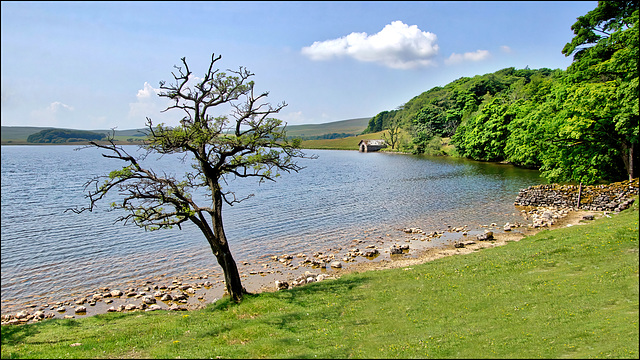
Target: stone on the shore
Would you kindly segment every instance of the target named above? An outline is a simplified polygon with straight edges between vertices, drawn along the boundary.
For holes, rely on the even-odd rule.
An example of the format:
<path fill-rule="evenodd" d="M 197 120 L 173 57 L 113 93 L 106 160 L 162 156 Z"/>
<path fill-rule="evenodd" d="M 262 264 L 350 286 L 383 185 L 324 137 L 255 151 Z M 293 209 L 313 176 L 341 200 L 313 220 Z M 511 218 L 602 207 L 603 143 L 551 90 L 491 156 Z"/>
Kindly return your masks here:
<path fill-rule="evenodd" d="M 408 234 L 419 233 L 423 233 L 423 231 L 421 229 L 417 228 L 406 228 L 402 230 Z"/>
<path fill-rule="evenodd" d="M 389 250 L 390 252 L 390 254 L 402 254 L 402 249 L 396 245 L 392 245 Z"/>
<path fill-rule="evenodd" d="M 340 261 L 333 261 L 332 263 L 331 261 L 330 267 L 333 268 L 342 268 L 342 265 Z"/>
<path fill-rule="evenodd" d="M 33 315 L 34 319 L 41 319 L 45 318 L 45 313 L 42 311 L 36 311 Z"/>
<path fill-rule="evenodd" d="M 373 248 L 366 248 L 362 253 L 363 256 L 366 257 L 372 257 L 380 253 L 379 252 L 377 249 Z"/>
<path fill-rule="evenodd" d="M 289 285 L 290 284 L 286 281 L 282 281 L 276 280 L 275 283 L 276 289 L 279 290 L 288 289 Z"/>
<path fill-rule="evenodd" d="M 114 297 L 119 297 L 123 295 L 122 291 L 118 290 L 114 290 L 110 291 L 111 296 Z"/>
<path fill-rule="evenodd" d="M 28 314 L 26 311 L 22 311 L 18 312 L 14 317 L 17 319 L 20 319 L 25 318 L 29 315 Z"/>
<path fill-rule="evenodd" d="M 188 297 L 186 294 L 182 293 L 181 294 L 173 295 L 172 297 L 174 301 L 185 301 L 189 298 Z"/>
<path fill-rule="evenodd" d="M 486 231 L 482 234 L 478 234 L 477 236 L 477 240 L 480 241 L 486 241 L 493 240 L 494 238 L 493 232 L 485 230 Z"/>
<path fill-rule="evenodd" d="M 160 310 L 161 308 L 162 307 L 156 304 L 153 304 L 149 306 L 150 307 L 144 310 L 147 311 L 151 311 Z"/>
<path fill-rule="evenodd" d="M 124 306 L 124 310 L 129 311 L 134 310 L 138 308 L 135 304 L 127 304 Z"/>
<path fill-rule="evenodd" d="M 77 306 L 79 307 L 75 308 L 75 313 L 77 314 L 82 313 L 86 313 L 87 309 L 86 307 L 82 306 Z"/>
<path fill-rule="evenodd" d="M 169 294 L 164 294 L 161 298 L 160 300 L 163 301 L 171 301 L 173 299 L 171 295 Z"/>
<path fill-rule="evenodd" d="M 148 296 L 144 296 L 142 299 L 143 303 L 148 304 L 154 304 L 156 303 L 156 299 L 154 297 Z"/>

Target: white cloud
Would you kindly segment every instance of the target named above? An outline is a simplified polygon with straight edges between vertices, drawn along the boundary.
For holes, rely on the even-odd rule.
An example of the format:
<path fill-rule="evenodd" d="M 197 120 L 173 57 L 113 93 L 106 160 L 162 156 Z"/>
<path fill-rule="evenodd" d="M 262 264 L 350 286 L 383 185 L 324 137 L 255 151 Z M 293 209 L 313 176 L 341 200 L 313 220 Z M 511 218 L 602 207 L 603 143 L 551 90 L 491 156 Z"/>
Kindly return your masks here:
<path fill-rule="evenodd" d="M 511 53 L 512 51 L 512 49 L 508 46 L 506 45 L 502 45 L 500 48 L 502 52 L 507 53 Z"/>
<path fill-rule="evenodd" d="M 304 123 L 308 119 L 304 116 L 302 111 L 297 111 L 293 112 L 279 113 L 273 116 L 274 117 L 281 120 L 285 123 L 289 125 L 293 125 L 300 124 Z"/>
<path fill-rule="evenodd" d="M 393 21 L 376 34 L 358 33 L 354 32 L 346 36 L 337 39 L 315 42 L 310 46 L 302 48 L 301 53 L 313 60 L 319 61 L 328 60 L 334 57 L 348 56 L 360 61 L 373 62 L 395 69 L 409 69 L 427 66 L 435 64 L 432 58 L 437 55 L 439 48 L 437 44 L 437 36 L 433 33 L 421 31 L 416 25 L 409 26 L 400 21 Z"/>
<path fill-rule="evenodd" d="M 58 101 L 54 101 L 44 108 L 38 109 L 31 111 L 31 120 L 30 125 L 33 124 L 32 126 L 59 126 L 60 122 L 59 115 L 63 116 L 68 115 L 75 109 L 73 107 Z"/>
<path fill-rule="evenodd" d="M 61 102 L 56 101 L 56 102 L 51 103 L 47 108 L 48 111 L 54 114 L 55 114 L 61 111 L 59 110 L 63 110 L 73 111 L 74 109 L 73 107 L 68 105 Z"/>
<path fill-rule="evenodd" d="M 148 82 L 145 82 L 143 88 L 137 91 L 136 98 L 136 102 L 130 103 L 128 117 L 137 122 L 148 117 L 155 120 L 161 112 L 167 108 L 168 104 L 166 99 L 156 96 L 160 93 L 160 89 L 153 88 Z"/>
<path fill-rule="evenodd" d="M 445 64 L 449 65 L 454 64 L 460 63 L 466 61 L 479 61 L 489 58 L 490 54 L 488 50 L 478 50 L 474 52 L 467 52 L 463 54 L 452 53 L 448 59 L 445 59 Z"/>

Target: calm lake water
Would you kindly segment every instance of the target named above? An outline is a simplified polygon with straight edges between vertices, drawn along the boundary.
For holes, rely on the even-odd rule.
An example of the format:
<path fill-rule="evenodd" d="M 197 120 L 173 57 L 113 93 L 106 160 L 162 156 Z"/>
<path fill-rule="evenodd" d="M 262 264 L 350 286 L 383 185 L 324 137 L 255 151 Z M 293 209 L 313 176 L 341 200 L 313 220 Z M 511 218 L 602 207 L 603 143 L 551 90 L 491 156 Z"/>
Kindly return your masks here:
<path fill-rule="evenodd" d="M 229 181 L 228 190 L 234 190 L 239 198 L 254 193 L 255 197 L 223 210 L 226 231 L 236 261 L 251 261 L 285 253 L 311 252 L 344 245 L 366 234 L 385 234 L 406 227 L 419 227 L 427 231 L 447 229 L 445 225 L 478 227 L 482 224 L 522 221 L 512 203 L 520 189 L 543 182 L 536 171 L 521 169 L 510 166 L 447 158 L 347 151 L 307 150 L 306 154 L 318 154 L 317 160 L 301 159 L 298 163 L 307 167 L 298 173 L 284 174 L 277 181 L 259 185 L 255 180 L 237 179 Z M 121 165 L 122 161 L 103 158 L 99 149 L 74 150 L 76 146 L 1 146 L 1 265 L 2 307 L 27 303 L 42 296 L 63 298 L 69 293 L 90 291 L 101 286 L 112 286 L 133 280 L 143 280 L 160 275 L 175 276 L 219 269 L 206 241 L 195 226 L 148 232 L 131 224 L 113 223 L 119 214 L 108 210 L 108 205 L 116 196 L 100 204 L 97 210 L 80 214 L 63 211 L 68 208 L 89 205 L 82 186 L 91 177 L 105 174 Z M 145 164 L 181 176 L 191 165 L 175 161 L 177 157 L 149 158 Z M 136 146 L 126 146 L 134 154 Z"/>

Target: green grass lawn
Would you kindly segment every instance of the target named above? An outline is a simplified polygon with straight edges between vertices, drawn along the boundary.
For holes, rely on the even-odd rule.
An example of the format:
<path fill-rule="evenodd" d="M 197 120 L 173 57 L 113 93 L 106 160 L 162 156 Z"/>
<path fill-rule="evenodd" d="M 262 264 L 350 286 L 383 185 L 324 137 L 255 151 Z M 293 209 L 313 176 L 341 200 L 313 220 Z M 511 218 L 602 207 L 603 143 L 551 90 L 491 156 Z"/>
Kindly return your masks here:
<path fill-rule="evenodd" d="M 188 312 L 154 312 L 114 313 L 79 319 L 54 319 L 35 324 L 2 327 L 2 358 L 349 358 L 639 358 L 638 207 L 636 201 L 632 209 L 582 225 L 542 232 L 517 242 L 464 255 L 448 257 L 407 268 L 350 274 L 342 277 L 284 291 L 247 296 L 243 303 L 236 305 L 223 299 L 205 309 Z"/>

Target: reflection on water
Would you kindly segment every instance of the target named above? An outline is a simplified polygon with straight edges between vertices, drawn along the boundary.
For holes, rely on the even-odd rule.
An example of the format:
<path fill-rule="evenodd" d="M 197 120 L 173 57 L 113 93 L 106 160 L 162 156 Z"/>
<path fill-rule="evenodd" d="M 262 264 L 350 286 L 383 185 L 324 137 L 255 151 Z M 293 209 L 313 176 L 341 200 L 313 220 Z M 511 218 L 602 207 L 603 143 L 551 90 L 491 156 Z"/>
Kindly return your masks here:
<path fill-rule="evenodd" d="M 317 251 L 332 247 L 340 247 L 364 235 L 386 234 L 405 227 L 420 227 L 426 230 L 444 230 L 446 225 L 475 227 L 482 224 L 512 222 L 519 219 L 512 204 L 520 189 L 541 182 L 537 172 L 503 165 L 448 158 L 348 151 L 307 150 L 319 156 L 316 160 L 302 159 L 298 162 L 307 168 L 298 173 L 284 174 L 274 183 L 270 182 L 259 185 L 252 179 L 229 179 L 227 189 L 236 191 L 238 199 L 253 193 L 254 197 L 224 210 L 225 229 L 236 261 L 252 260 L 278 254 Z M 118 198 L 113 196 L 92 213 L 75 214 L 63 211 L 70 207 L 88 205 L 82 186 L 91 177 L 105 174 L 121 165 L 119 161 L 103 158 L 98 148 L 75 151 L 73 146 L 2 146 L 2 207 L 1 211 L 2 277 L 2 305 L 18 303 L 31 296 L 48 294 L 54 296 L 118 284 L 128 280 L 144 279 L 159 275 L 176 276 L 218 267 L 207 243 L 194 225 L 188 224 L 182 230 L 176 229 L 147 232 L 132 225 L 113 224 L 119 213 L 108 211 L 108 204 Z M 179 176 L 190 169 L 189 165 L 178 162 L 176 156 L 145 160 L 154 167 Z"/>

